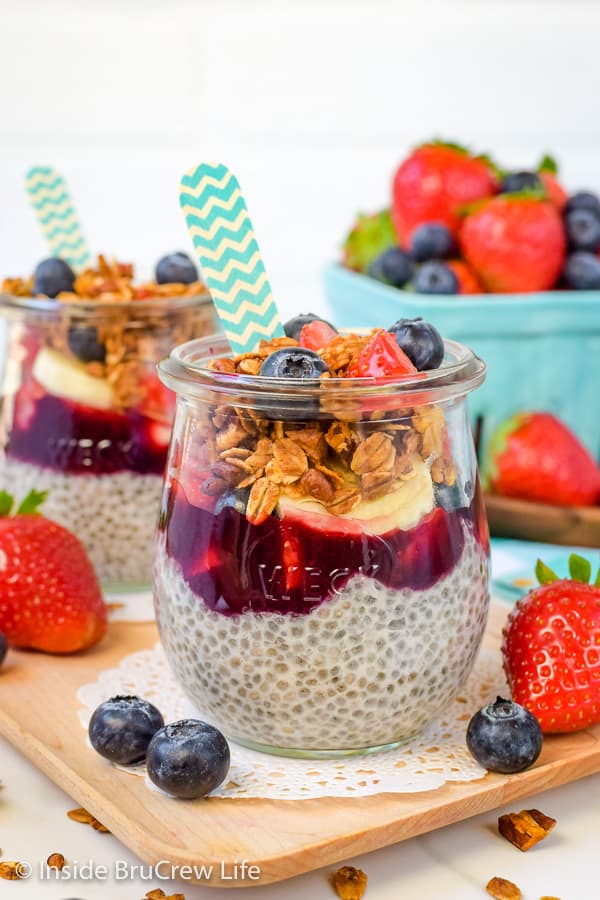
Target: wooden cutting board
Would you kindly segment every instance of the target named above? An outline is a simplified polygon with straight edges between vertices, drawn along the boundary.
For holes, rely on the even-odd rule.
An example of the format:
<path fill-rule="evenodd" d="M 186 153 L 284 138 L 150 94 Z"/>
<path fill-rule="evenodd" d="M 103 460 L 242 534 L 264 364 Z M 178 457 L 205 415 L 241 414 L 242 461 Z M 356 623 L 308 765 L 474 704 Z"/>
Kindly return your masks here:
<path fill-rule="evenodd" d="M 526 501 L 486 494 L 484 498 L 491 533 L 493 536 L 573 546 L 600 548 L 600 507 L 564 507 Z"/>
<path fill-rule="evenodd" d="M 251 880 L 223 881 L 221 865 L 229 875 L 236 861 L 246 860 L 261 867 L 260 884 L 275 882 L 421 834 L 513 801 L 519 806 L 523 797 L 600 770 L 600 726 L 569 736 L 554 736 L 545 740 L 541 756 L 533 768 L 516 776 L 488 775 L 476 782 L 448 784 L 434 791 L 407 795 L 385 794 L 355 799 L 330 798 L 295 801 L 214 798 L 194 803 L 178 802 L 150 791 L 142 779 L 103 764 L 86 744 L 78 718 L 77 688 L 96 679 L 100 670 L 114 667 L 126 654 L 153 646 L 158 636 L 153 624 L 114 623 L 109 638 L 96 650 L 68 658 L 12 652 L 0 677 L 0 733 L 149 865 L 165 859 L 176 865 L 212 865 L 211 879 L 201 878 L 201 883 L 232 887 L 253 886 Z M 490 647 L 498 646 L 500 631 L 509 607 L 495 603 L 484 642 Z"/>

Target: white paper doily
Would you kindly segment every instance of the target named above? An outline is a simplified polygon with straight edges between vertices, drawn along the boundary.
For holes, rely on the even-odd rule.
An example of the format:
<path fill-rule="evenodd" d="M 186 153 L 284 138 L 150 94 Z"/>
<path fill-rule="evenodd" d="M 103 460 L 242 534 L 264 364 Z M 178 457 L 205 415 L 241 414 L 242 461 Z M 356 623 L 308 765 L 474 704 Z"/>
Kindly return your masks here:
<path fill-rule="evenodd" d="M 447 713 L 410 743 L 392 751 L 330 760 L 300 760 L 274 756 L 249 750 L 231 743 L 232 760 L 229 779 L 212 795 L 231 798 L 256 798 L 293 800 L 332 796 L 363 796 L 386 792 L 411 793 L 436 789 L 448 781 L 465 782 L 481 778 L 485 772 L 470 755 L 465 744 L 466 727 L 471 714 L 498 695 L 508 696 L 498 651 L 482 650 L 463 692 L 450 706 Z M 188 717 L 207 718 L 186 699 L 171 673 L 161 646 L 157 644 L 153 649 L 132 654 L 123 659 L 118 668 L 103 671 L 96 682 L 82 686 L 76 695 L 83 706 L 79 713 L 82 726 L 86 729 L 91 715 L 97 705 L 112 696 L 120 694 L 141 696 L 155 704 L 162 712 L 166 722 Z M 127 770 L 144 777 L 144 766 Z"/>

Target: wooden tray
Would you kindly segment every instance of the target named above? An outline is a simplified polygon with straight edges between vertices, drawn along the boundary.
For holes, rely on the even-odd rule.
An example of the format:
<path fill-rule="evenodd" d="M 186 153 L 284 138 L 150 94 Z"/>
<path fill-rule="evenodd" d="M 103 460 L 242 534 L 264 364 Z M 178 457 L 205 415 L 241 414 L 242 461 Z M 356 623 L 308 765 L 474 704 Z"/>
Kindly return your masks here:
<path fill-rule="evenodd" d="M 600 507 L 564 507 L 526 501 L 486 494 L 484 498 L 491 534 L 495 536 L 573 546 L 600 548 Z"/>
<path fill-rule="evenodd" d="M 448 784 L 434 791 L 407 795 L 385 794 L 356 799 L 334 798 L 288 801 L 216 798 L 192 804 L 175 801 L 149 791 L 143 780 L 103 764 L 85 744 L 77 713 L 76 690 L 81 684 L 96 680 L 99 670 L 115 666 L 124 655 L 153 645 L 157 636 L 153 624 L 113 624 L 109 638 L 97 650 L 66 659 L 26 653 L 12 653 L 0 678 L 0 733 L 150 865 L 164 858 L 179 866 L 191 864 L 213 866 L 212 884 L 216 886 L 251 886 L 255 881 L 221 881 L 221 862 L 230 872 L 234 861 L 246 860 L 261 867 L 261 884 L 281 880 L 421 834 L 600 770 L 600 726 L 573 735 L 548 737 L 536 766 L 516 776 L 488 775 L 477 782 Z M 485 640 L 488 646 L 497 646 L 507 606 L 494 604 Z"/>

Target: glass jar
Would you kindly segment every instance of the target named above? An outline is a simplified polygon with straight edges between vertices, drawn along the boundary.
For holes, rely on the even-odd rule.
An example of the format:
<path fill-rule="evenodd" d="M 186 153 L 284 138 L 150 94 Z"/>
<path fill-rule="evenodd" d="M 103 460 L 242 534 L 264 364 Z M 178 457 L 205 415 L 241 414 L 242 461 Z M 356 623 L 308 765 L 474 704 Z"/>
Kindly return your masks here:
<path fill-rule="evenodd" d="M 42 512 L 76 533 L 84 544 L 101 580 L 111 588 L 151 582 L 154 533 L 174 409 L 173 394 L 164 388 L 156 373 L 156 363 L 180 341 L 211 334 L 216 330 L 214 310 L 209 295 L 114 302 L 83 300 L 72 302 L 0 294 L 0 487 L 21 499 L 33 488 L 48 493 Z"/>
<path fill-rule="evenodd" d="M 176 349 L 158 368 L 163 382 L 177 393 L 177 408 L 157 540 L 154 583 L 157 621 L 167 658 L 185 692 L 202 713 L 238 743 L 268 752 L 319 757 L 382 749 L 410 739 L 441 713 L 466 680 L 479 648 L 487 619 L 489 538 L 466 411 L 466 395 L 483 381 L 485 366 L 469 349 L 448 340 L 441 369 L 400 379 L 328 378 L 311 383 L 236 374 L 214 359 L 229 354 L 225 338 L 196 340 Z"/>

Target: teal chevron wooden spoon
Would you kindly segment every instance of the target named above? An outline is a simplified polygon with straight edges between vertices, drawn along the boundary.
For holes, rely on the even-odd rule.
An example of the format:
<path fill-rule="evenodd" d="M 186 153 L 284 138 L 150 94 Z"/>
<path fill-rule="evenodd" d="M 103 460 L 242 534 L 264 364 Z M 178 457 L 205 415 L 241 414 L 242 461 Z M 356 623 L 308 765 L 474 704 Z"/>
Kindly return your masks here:
<path fill-rule="evenodd" d="M 284 332 L 246 205 L 237 179 L 225 165 L 203 163 L 189 170 L 183 177 L 180 184 L 180 203 L 198 260 L 226 335 L 235 353 L 252 352 L 261 340 L 282 336 Z"/>
<path fill-rule="evenodd" d="M 64 178 L 55 169 L 45 166 L 34 166 L 27 172 L 25 182 L 28 195 L 52 255 L 67 261 L 76 273 L 86 268 L 91 262 L 91 255 Z"/>

